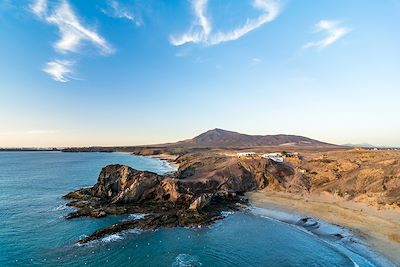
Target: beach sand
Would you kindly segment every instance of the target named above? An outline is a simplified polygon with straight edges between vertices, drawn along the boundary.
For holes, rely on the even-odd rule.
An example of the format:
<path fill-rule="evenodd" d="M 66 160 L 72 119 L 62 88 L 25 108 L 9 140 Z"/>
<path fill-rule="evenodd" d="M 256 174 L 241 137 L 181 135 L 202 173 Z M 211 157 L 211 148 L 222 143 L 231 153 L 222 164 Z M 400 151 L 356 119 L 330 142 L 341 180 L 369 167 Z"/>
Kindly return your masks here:
<path fill-rule="evenodd" d="M 262 191 L 252 192 L 247 194 L 252 205 L 257 207 L 278 209 L 284 211 L 312 217 L 323 220 L 325 222 L 342 226 L 348 229 L 377 251 L 400 267 L 400 209 L 378 209 L 362 203 L 357 203 L 334 197 L 331 194 L 311 195 L 306 196 L 283 193 L 273 192 L 269 190 Z"/>

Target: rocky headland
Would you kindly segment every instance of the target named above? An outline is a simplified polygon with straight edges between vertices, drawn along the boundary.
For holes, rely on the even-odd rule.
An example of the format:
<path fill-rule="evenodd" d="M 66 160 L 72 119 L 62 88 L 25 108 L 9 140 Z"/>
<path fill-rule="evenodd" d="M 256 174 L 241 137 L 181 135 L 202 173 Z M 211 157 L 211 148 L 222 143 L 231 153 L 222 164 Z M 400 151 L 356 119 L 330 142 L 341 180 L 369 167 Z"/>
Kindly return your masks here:
<path fill-rule="evenodd" d="M 102 168 L 97 182 L 93 187 L 80 189 L 63 196 L 71 202 L 67 205 L 78 208 L 65 218 L 70 219 L 84 216 L 97 218 L 109 215 L 136 214 L 147 214 L 143 218 L 127 220 L 96 231 L 78 242 L 85 243 L 122 231 L 136 228 L 145 229 L 154 229 L 160 227 L 194 227 L 211 224 L 220 218 L 223 211 L 239 210 L 246 207 L 247 199 L 244 194 L 251 191 L 277 192 L 296 196 L 297 202 L 305 200 L 305 207 L 312 196 L 323 196 L 330 199 L 340 199 L 347 202 L 362 203 L 376 209 L 390 209 L 398 212 L 400 208 L 400 151 L 357 149 L 319 145 L 312 148 L 303 145 L 299 146 L 286 145 L 289 140 L 283 139 L 284 145 L 272 147 L 197 147 L 191 145 L 202 142 L 219 144 L 218 137 L 227 140 L 235 140 L 241 136 L 231 132 L 225 133 L 220 130 L 213 130 L 207 134 L 186 142 L 184 147 L 178 147 L 177 143 L 154 147 L 137 147 L 129 149 L 131 153 L 148 156 L 154 156 L 172 161 L 179 167 L 176 172 L 163 175 L 145 171 L 139 171 L 123 165 L 110 165 Z M 261 157 L 262 153 L 284 151 L 298 151 L 294 157 L 288 156 L 281 162 Z M 266 137 L 254 137 L 244 136 L 243 140 L 251 138 L 251 142 L 267 141 Z M 236 152 L 251 151 L 257 153 L 248 157 L 240 157 Z M 266 200 L 268 196 L 257 195 Z M 391 240 L 398 243 L 398 237 Z M 302 144 L 309 141 L 301 139 Z"/>
<path fill-rule="evenodd" d="M 221 211 L 238 210 L 246 201 L 242 196 L 244 192 L 265 187 L 268 183 L 265 166 L 267 162 L 260 162 L 252 160 L 243 162 L 225 156 L 209 155 L 188 155 L 178 158 L 180 166 L 177 172 L 163 175 L 145 171 L 139 171 L 126 166 L 118 165 L 109 165 L 102 169 L 97 182 L 93 187 L 80 189 L 63 196 L 71 201 L 68 205 L 78 209 L 68 215 L 67 219 L 85 216 L 98 218 L 111 214 L 125 214 L 138 213 L 147 214 L 144 218 L 137 220 L 129 220 L 98 231 L 78 242 L 84 243 L 101 238 L 106 235 L 133 228 L 152 229 L 162 226 L 166 227 L 183 226 L 195 226 L 209 224 L 218 219 L 222 218 Z M 291 169 L 282 168 L 282 172 L 291 172 Z"/>
<path fill-rule="evenodd" d="M 215 152 L 185 153 L 174 160 L 180 166 L 176 172 L 163 175 L 145 171 L 139 171 L 123 165 L 108 165 L 101 170 L 97 183 L 92 188 L 83 188 L 68 194 L 64 197 L 72 201 L 68 205 L 78 209 L 68 215 L 67 219 L 85 216 L 97 218 L 112 214 L 117 215 L 139 213 L 148 215 L 141 219 L 125 221 L 97 231 L 79 242 L 84 243 L 101 238 L 106 235 L 133 228 L 152 229 L 159 227 L 192 226 L 207 225 L 222 217 L 220 212 L 240 209 L 247 201 L 243 195 L 247 192 L 262 189 L 277 192 L 284 192 L 303 196 L 323 193 L 349 200 L 367 203 L 380 207 L 400 208 L 400 167 L 395 152 L 355 151 L 305 153 L 304 157 L 286 158 L 282 163 L 259 157 L 239 157 L 234 154 Z"/>

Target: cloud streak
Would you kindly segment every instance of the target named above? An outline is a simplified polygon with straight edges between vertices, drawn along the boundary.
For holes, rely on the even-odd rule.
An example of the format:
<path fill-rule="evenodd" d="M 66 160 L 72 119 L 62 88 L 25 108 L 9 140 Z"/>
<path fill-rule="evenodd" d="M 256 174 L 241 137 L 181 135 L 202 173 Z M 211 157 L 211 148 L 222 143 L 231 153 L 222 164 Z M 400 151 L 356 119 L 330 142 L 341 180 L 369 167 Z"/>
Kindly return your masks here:
<path fill-rule="evenodd" d="M 37 1 L 32 3 L 30 7 L 32 12 L 37 16 L 40 18 L 44 18 L 45 15 L 47 11 L 47 0 L 37 0 Z"/>
<path fill-rule="evenodd" d="M 73 68 L 74 62 L 65 60 L 54 60 L 56 61 L 51 61 L 47 63 L 45 67 L 42 70 L 48 74 L 49 74 L 52 79 L 59 82 L 63 82 L 63 83 L 67 82 L 71 79 L 74 79 L 72 75 L 73 73 L 72 66 Z"/>
<path fill-rule="evenodd" d="M 84 43 L 88 43 L 97 48 L 102 55 L 108 55 L 114 53 L 114 48 L 96 31 L 82 24 L 67 0 L 63 0 L 55 2 L 49 2 L 46 0 L 35 0 L 30 6 L 31 12 L 37 16 L 42 21 L 50 25 L 53 25 L 57 27 L 59 32 L 60 38 L 54 45 L 56 52 L 63 54 L 74 53 L 78 53 Z M 46 64 L 46 65 L 42 70 L 51 76 L 55 81 L 66 82 L 72 79 L 72 67 L 75 62 L 68 60 L 52 60 Z"/>
<path fill-rule="evenodd" d="M 124 19 L 128 20 L 132 22 L 137 26 L 141 26 L 142 25 L 142 21 L 140 17 L 136 16 L 128 7 L 124 6 L 122 6 L 119 2 L 115 0 L 112 0 L 108 2 L 109 9 L 102 9 L 101 11 L 108 16 L 116 18 Z"/>
<path fill-rule="evenodd" d="M 67 1 L 64 0 L 59 3 L 49 15 L 47 12 L 48 8 L 46 0 L 37 0 L 31 7 L 33 13 L 49 24 L 57 26 L 60 34 L 60 40 L 56 42 L 54 46 L 57 51 L 62 53 L 71 52 L 78 52 L 79 47 L 83 41 L 86 41 L 97 47 L 103 54 L 110 54 L 114 51 L 113 49 L 102 36 L 95 31 L 83 25 L 78 18 Z"/>
<path fill-rule="evenodd" d="M 225 42 L 236 40 L 267 23 L 272 21 L 279 15 L 280 7 L 275 0 L 253 0 L 252 6 L 256 9 L 262 11 L 262 14 L 258 17 L 254 19 L 247 19 L 244 24 L 230 31 L 213 33 L 212 25 L 210 20 L 206 13 L 208 2 L 208 0 L 192 0 L 192 4 L 195 16 L 195 19 L 189 31 L 178 37 L 172 36 L 170 38 L 170 42 L 172 45 L 179 46 L 188 43 L 200 43 L 206 45 L 214 45 Z"/>
<path fill-rule="evenodd" d="M 352 31 L 350 28 L 344 26 L 343 27 L 341 22 L 336 21 L 324 20 L 320 20 L 315 26 L 315 32 L 324 32 L 326 35 L 326 37 L 318 41 L 316 41 L 310 42 L 304 45 L 303 48 L 311 48 L 316 47 L 314 48 L 322 49 L 327 47 L 338 41 L 340 39 Z"/>

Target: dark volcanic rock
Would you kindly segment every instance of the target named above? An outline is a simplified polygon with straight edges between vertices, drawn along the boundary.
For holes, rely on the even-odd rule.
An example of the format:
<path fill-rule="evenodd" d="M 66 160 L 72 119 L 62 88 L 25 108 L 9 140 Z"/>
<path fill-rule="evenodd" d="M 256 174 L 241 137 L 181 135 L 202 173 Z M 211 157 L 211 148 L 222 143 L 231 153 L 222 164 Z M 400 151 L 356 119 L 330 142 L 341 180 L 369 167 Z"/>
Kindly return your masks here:
<path fill-rule="evenodd" d="M 148 199 L 153 199 L 157 189 L 163 177 L 155 173 L 144 171 L 138 171 L 127 166 L 117 165 L 110 165 L 104 168 L 103 168 L 99 176 L 98 181 L 95 186 L 91 190 L 91 196 L 109 200 L 112 204 L 121 203 L 138 202 Z"/>
<path fill-rule="evenodd" d="M 290 176 L 294 173 L 290 166 L 283 164 L 274 164 L 267 160 L 241 159 L 234 157 L 228 157 L 210 153 L 202 154 L 189 154 L 179 158 L 180 169 L 175 173 L 162 176 L 152 172 L 135 170 L 127 166 L 119 165 L 110 165 L 103 168 L 100 173 L 97 183 L 91 188 L 84 188 L 67 194 L 65 198 L 72 200 L 68 205 L 78 208 L 65 218 L 70 219 L 83 216 L 98 218 L 111 214 L 145 213 L 149 215 L 143 219 L 120 223 L 98 231 L 80 242 L 87 242 L 115 232 L 133 228 L 151 229 L 162 226 L 167 227 L 201 225 L 210 223 L 219 218 L 221 211 L 238 209 L 236 204 L 246 202 L 240 195 L 248 191 L 263 188 L 270 184 L 285 184 L 285 176 Z"/>

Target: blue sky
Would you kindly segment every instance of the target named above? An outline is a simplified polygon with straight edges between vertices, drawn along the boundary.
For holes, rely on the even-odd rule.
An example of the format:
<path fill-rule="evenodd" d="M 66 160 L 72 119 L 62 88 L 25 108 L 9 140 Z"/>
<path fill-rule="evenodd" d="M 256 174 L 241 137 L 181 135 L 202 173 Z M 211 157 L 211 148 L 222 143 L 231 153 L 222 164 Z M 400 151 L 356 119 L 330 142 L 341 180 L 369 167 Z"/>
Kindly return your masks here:
<path fill-rule="evenodd" d="M 398 117 L 400 113 L 400 0 L 329 0 L 325 1 L 221 0 L 184 0 L 178 1 L 138 0 L 51 0 L 20 1 L 2 0 L 0 6 L 0 147 L 37 146 L 130 145 L 158 143 L 189 138 L 206 130 L 217 127 L 252 134 L 296 134 L 338 144 L 367 142 L 378 145 L 400 145 L 400 126 Z"/>

